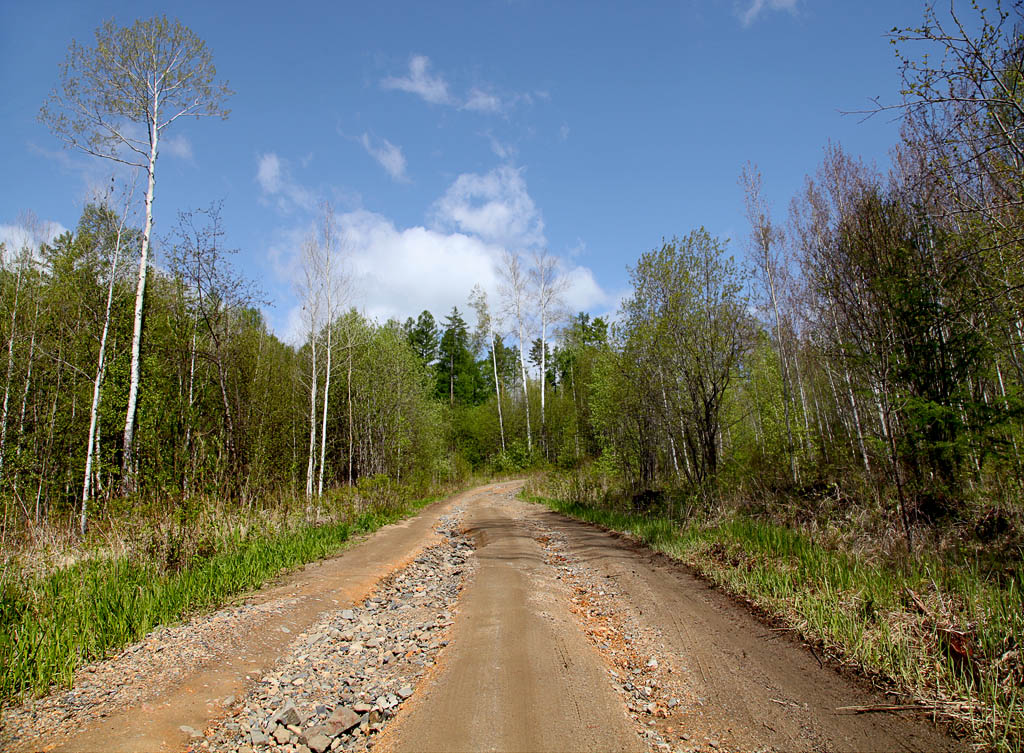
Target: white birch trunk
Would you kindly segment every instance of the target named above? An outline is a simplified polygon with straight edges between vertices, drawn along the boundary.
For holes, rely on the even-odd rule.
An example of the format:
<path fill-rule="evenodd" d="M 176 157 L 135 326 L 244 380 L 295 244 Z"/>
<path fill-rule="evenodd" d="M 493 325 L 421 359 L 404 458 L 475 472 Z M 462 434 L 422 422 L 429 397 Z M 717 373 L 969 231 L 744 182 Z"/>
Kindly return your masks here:
<path fill-rule="evenodd" d="M 315 466 L 316 438 L 317 379 L 316 336 L 315 324 L 311 329 L 311 361 L 312 359 L 310 398 L 310 434 L 307 470 L 306 496 L 308 500 L 312 499 L 313 491 L 313 481 Z"/>
<path fill-rule="evenodd" d="M 547 455 L 547 444 L 546 423 L 545 404 L 546 382 L 546 309 L 543 305 L 541 308 L 541 368 L 540 381 L 541 387 L 540 398 L 541 426 L 541 439 L 545 455 Z"/>
<path fill-rule="evenodd" d="M 494 376 L 497 406 L 501 444 L 502 451 L 504 452 L 506 447 L 501 400 L 500 387 L 496 359 L 494 331 L 491 329 L 489 330 L 492 355 L 492 363 Z"/>
<path fill-rule="evenodd" d="M 8 342 L 8 359 L 2 407 L 0 414 L 0 477 L 2 477 L 4 466 L 9 408 L 10 389 L 14 364 L 14 345 L 16 330 L 16 321 L 23 271 L 23 263 L 19 268 L 16 280 L 15 294 L 11 317 L 11 329 Z"/>
<path fill-rule="evenodd" d="M 524 351 L 523 338 L 524 334 L 522 325 L 520 323 L 519 330 L 519 348 L 520 356 L 521 372 L 523 383 L 527 440 L 527 444 L 528 452 L 532 452 L 532 435 L 530 417 L 527 374 Z"/>
<path fill-rule="evenodd" d="M 323 496 L 324 471 L 326 463 L 326 441 L 329 395 L 332 365 L 332 324 L 329 320 L 327 327 L 327 342 L 326 365 L 322 418 L 320 459 L 317 497 Z M 330 298 L 328 298 L 327 308 L 330 313 L 331 307 Z"/>
<path fill-rule="evenodd" d="M 124 212 L 117 233 L 114 250 L 109 272 L 108 289 L 103 326 L 101 336 L 90 414 L 90 419 L 80 515 L 80 533 L 83 537 L 87 532 L 88 516 L 88 506 L 93 494 L 92 484 L 94 451 L 97 445 L 98 416 L 101 399 L 102 384 L 105 372 L 105 355 L 111 317 L 112 304 L 121 239 L 127 213 Z"/>
<path fill-rule="evenodd" d="M 140 359 L 144 301 L 153 218 L 152 212 L 155 184 L 155 165 L 157 157 L 158 132 L 158 97 L 154 95 L 152 117 L 149 125 L 150 135 L 150 150 L 147 174 L 147 191 L 145 201 L 145 217 L 134 314 L 130 372 L 130 383 L 124 435 L 123 460 L 122 464 L 123 476 L 123 490 L 128 491 L 134 487 L 133 446 L 140 376 Z"/>

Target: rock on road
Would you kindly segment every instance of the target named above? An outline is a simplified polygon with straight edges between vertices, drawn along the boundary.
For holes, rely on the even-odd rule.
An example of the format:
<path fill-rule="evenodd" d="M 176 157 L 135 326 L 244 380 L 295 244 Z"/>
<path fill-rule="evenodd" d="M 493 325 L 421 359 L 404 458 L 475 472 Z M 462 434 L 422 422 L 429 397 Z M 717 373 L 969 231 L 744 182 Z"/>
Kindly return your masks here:
<path fill-rule="evenodd" d="M 570 751 L 880 750 L 941 751 L 966 749 L 918 716 L 886 714 L 854 715 L 837 711 L 838 707 L 887 703 L 834 671 L 783 632 L 768 629 L 741 606 L 693 576 L 684 567 L 631 542 L 517 499 L 520 482 L 487 485 L 434 505 L 412 519 L 385 528 L 329 560 L 292 575 L 251 600 L 267 610 L 210 616 L 168 632 L 164 644 L 149 639 L 76 675 L 76 692 L 101 699 L 89 704 L 57 694 L 32 706 L 5 711 L 0 747 L 17 750 L 262 751 L 384 750 L 389 751 L 549 750 Z M 198 633 L 212 648 L 191 661 L 179 660 L 174 679 L 145 683 L 144 676 L 169 677 L 137 666 L 149 654 L 182 656 L 179 645 Z M 121 691 L 89 692 L 98 677 L 144 677 Z"/>

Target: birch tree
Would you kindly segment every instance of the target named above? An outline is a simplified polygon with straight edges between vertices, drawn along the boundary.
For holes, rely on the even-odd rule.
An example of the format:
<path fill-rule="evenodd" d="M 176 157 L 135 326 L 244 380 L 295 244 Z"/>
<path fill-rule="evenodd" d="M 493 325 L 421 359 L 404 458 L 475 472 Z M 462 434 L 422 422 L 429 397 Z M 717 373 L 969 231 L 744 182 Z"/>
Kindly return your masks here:
<path fill-rule="evenodd" d="M 92 486 L 94 458 L 98 451 L 98 422 L 102 385 L 106 369 L 106 351 L 111 322 L 111 315 L 122 245 L 130 206 L 134 192 L 134 181 L 126 194 L 125 206 L 117 219 L 113 247 L 110 251 L 110 261 L 107 284 L 107 293 L 93 388 L 80 514 L 80 533 L 84 537 L 88 523 L 88 508 L 94 491 Z M 107 211 L 104 218 L 112 219 Z"/>
<path fill-rule="evenodd" d="M 318 266 L 322 277 L 321 284 L 326 322 L 326 360 L 321 435 L 320 463 L 318 482 L 318 496 L 322 496 L 326 461 L 326 448 L 329 400 L 332 370 L 332 361 L 333 349 L 332 336 L 338 311 L 340 311 L 345 297 L 345 279 L 341 272 L 341 259 L 337 258 L 340 250 L 333 209 L 329 202 L 324 202 L 321 207 L 321 219 L 317 244 Z"/>
<path fill-rule="evenodd" d="M 471 307 L 475 310 L 477 317 L 477 324 L 476 333 L 478 338 L 488 337 L 490 347 L 494 381 L 501 446 L 503 452 L 506 448 L 501 398 L 500 383 L 495 345 L 495 323 L 490 313 L 486 292 L 479 285 L 475 285 L 471 292 L 469 300 Z"/>
<path fill-rule="evenodd" d="M 134 487 L 133 445 L 140 378 L 140 359 L 144 302 L 153 219 L 156 173 L 160 136 L 175 121 L 184 116 L 227 118 L 228 112 L 222 105 L 232 93 L 225 83 L 217 83 L 212 57 L 204 42 L 179 21 L 159 16 L 121 28 L 111 19 L 95 30 L 95 47 L 84 46 L 73 40 L 60 71 L 60 80 L 40 112 L 40 119 L 66 144 L 91 155 L 146 170 L 147 182 L 144 219 L 134 314 L 129 394 L 125 422 L 122 463 L 124 491 Z"/>
<path fill-rule="evenodd" d="M 322 278 L 318 272 L 317 265 L 318 252 L 315 238 L 311 236 L 303 243 L 302 254 L 302 263 L 303 276 L 299 292 L 302 303 L 302 313 L 310 349 L 310 384 L 309 445 L 306 480 L 306 498 L 311 501 L 313 494 L 313 481 L 316 468 L 317 402 L 318 380 L 317 357 L 317 339 L 323 317 L 323 293 Z"/>
<path fill-rule="evenodd" d="M 540 401 L 541 435 L 546 451 L 547 445 L 545 400 L 547 375 L 547 343 L 546 336 L 548 327 L 561 308 L 562 304 L 561 296 L 567 286 L 567 280 L 558 274 L 557 259 L 549 254 L 546 249 L 534 254 L 530 274 L 537 311 L 540 321 L 540 336 L 541 340 L 540 355 Z"/>
<path fill-rule="evenodd" d="M 793 484 L 798 482 L 791 417 L 792 389 L 779 306 L 779 278 L 784 272 L 784 265 L 779 257 L 778 247 L 783 239 L 782 231 L 772 221 L 762 194 L 762 175 L 755 165 L 748 163 L 741 172 L 740 182 L 744 190 L 746 215 L 751 226 L 750 249 L 755 261 L 756 267 L 773 313 L 776 345 L 780 366 L 785 427 L 787 439 L 787 452 Z"/>
<path fill-rule="evenodd" d="M 525 355 L 526 341 L 526 332 L 529 314 L 529 282 L 527 272 L 523 269 L 520 256 L 507 251 L 503 255 L 499 272 L 501 280 L 500 292 L 503 298 L 505 312 L 515 321 L 519 343 L 519 358 L 523 389 L 525 411 L 527 443 L 528 452 L 532 452 L 532 436 Z"/>

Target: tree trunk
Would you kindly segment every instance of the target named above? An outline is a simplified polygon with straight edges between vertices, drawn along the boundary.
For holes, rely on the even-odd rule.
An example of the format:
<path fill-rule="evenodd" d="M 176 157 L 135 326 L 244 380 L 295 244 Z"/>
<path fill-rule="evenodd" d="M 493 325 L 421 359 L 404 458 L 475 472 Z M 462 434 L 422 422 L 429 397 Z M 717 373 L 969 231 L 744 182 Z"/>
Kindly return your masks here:
<path fill-rule="evenodd" d="M 140 362 L 144 301 L 153 218 L 152 210 L 155 184 L 155 165 L 157 157 L 158 130 L 157 125 L 158 99 L 154 96 L 153 111 L 149 128 L 150 134 L 150 150 L 147 175 L 148 179 L 145 203 L 145 219 L 140 259 L 133 325 L 133 335 L 131 355 L 130 383 L 124 435 L 122 466 L 123 477 L 121 490 L 126 494 L 135 488 L 133 462 L 135 423 L 140 382 Z"/>
<path fill-rule="evenodd" d="M 495 342 L 493 328 L 490 333 L 492 356 L 492 363 L 494 376 L 497 406 L 501 444 L 502 451 L 504 452 L 506 448 L 503 420 L 500 389 L 495 350 Z"/>
<path fill-rule="evenodd" d="M 546 388 L 546 312 L 543 306 L 541 308 L 541 364 L 540 385 L 541 441 L 545 455 L 547 456 L 548 448 L 546 428 L 545 398 Z"/>
<path fill-rule="evenodd" d="M 327 327 L 327 342 L 326 367 L 321 430 L 321 443 L 318 485 L 318 497 L 323 496 L 324 471 L 326 463 L 326 440 L 330 383 L 332 366 L 332 335 L 333 323 L 329 321 Z M 328 301 L 328 311 L 330 312 L 330 302 Z"/>
<path fill-rule="evenodd" d="M 94 452 L 97 445 L 98 416 L 101 398 L 101 391 L 105 370 L 105 355 L 110 323 L 121 237 L 127 212 L 122 217 L 117 233 L 109 274 L 108 291 L 96 371 L 90 415 L 90 419 L 80 515 L 80 534 L 84 537 L 87 531 L 88 517 L 88 505 L 92 497 L 92 480 Z"/>
<path fill-rule="evenodd" d="M 352 379 L 353 361 L 351 333 L 348 334 L 347 393 L 348 431 L 348 485 L 351 487 L 353 483 L 353 465 L 354 443 L 354 425 L 352 391 Z"/>
<path fill-rule="evenodd" d="M 315 467 L 316 437 L 317 382 L 316 337 L 315 320 L 311 330 L 311 359 L 312 363 L 311 374 L 310 401 L 310 434 L 307 473 L 306 494 L 307 500 L 311 500 L 313 495 L 313 482 Z"/>
<path fill-rule="evenodd" d="M 22 263 L 19 268 L 16 280 L 15 293 L 11 316 L 11 329 L 8 342 L 8 359 L 2 408 L 0 415 L 0 477 L 2 477 L 4 466 L 9 408 L 10 389 L 14 365 L 14 345 L 16 330 L 16 320 L 24 266 Z"/>
<path fill-rule="evenodd" d="M 523 329 L 520 324 L 519 331 L 519 339 L 520 345 L 519 349 L 521 372 L 523 384 L 526 424 L 527 442 L 527 446 L 528 452 L 532 453 L 532 434 L 530 420 L 527 373 L 525 362 L 523 339 Z"/>

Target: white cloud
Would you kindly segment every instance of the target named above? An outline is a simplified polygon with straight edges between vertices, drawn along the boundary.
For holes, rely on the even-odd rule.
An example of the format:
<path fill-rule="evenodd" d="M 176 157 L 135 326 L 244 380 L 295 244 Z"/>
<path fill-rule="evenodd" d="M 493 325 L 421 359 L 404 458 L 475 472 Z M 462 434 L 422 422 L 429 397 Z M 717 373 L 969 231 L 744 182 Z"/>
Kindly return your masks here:
<path fill-rule="evenodd" d="M 193 161 L 193 153 L 191 144 L 187 137 L 180 134 L 166 138 L 162 140 L 162 147 L 168 151 L 172 156 L 189 161 Z"/>
<path fill-rule="evenodd" d="M 524 262 L 529 264 L 529 253 L 545 245 L 541 215 L 530 196 L 521 170 L 505 165 L 484 174 L 461 174 L 433 207 L 433 226 L 398 227 L 389 217 L 363 209 L 336 214 L 336 222 L 351 280 L 352 301 L 347 302 L 378 322 L 393 318 L 403 321 L 427 309 L 440 319 L 455 306 L 468 311 L 467 297 L 477 283 L 487 292 L 493 310 L 498 308 L 498 271 L 502 254 L 506 249 L 525 252 Z M 568 283 L 564 296 L 568 310 L 607 311 L 617 299 L 604 291 L 589 268 L 564 258 L 561 262 Z M 268 255 L 279 279 L 297 282 L 301 274 L 300 250 L 302 239 L 309 231 L 309 224 L 297 224 L 278 233 Z M 296 345 L 305 338 L 301 307 L 292 297 L 280 316 L 268 315 L 280 337 Z M 279 189 L 280 173 L 273 160 L 266 160 L 263 174 L 269 194 Z"/>
<path fill-rule="evenodd" d="M 256 179 L 260 186 L 266 201 L 273 201 L 279 210 L 286 213 L 298 208 L 308 211 L 315 206 L 315 195 L 292 178 L 289 163 L 272 152 L 259 155 Z"/>
<path fill-rule="evenodd" d="M 403 77 L 387 77 L 380 83 L 384 89 L 394 89 L 418 95 L 426 101 L 433 104 L 447 104 L 451 102 L 447 83 L 442 76 L 429 73 L 430 61 L 428 57 L 423 55 L 415 55 L 410 59 L 408 75 Z"/>
<path fill-rule="evenodd" d="M 574 313 L 579 311 L 590 310 L 597 307 L 607 306 L 612 300 L 595 279 L 591 269 L 581 266 L 574 266 L 564 273 L 567 284 L 563 297 L 565 304 L 569 311 Z"/>
<path fill-rule="evenodd" d="M 567 124 L 563 123 L 559 131 L 560 140 L 564 142 L 568 139 L 570 132 L 570 128 Z"/>
<path fill-rule="evenodd" d="M 751 0 L 750 6 L 743 11 L 738 13 L 741 22 L 744 27 L 750 26 L 765 9 L 780 11 L 786 11 L 791 14 L 795 14 L 797 4 L 799 0 Z"/>
<path fill-rule="evenodd" d="M 17 254 L 27 248 L 36 256 L 41 244 L 48 244 L 68 230 L 65 226 L 58 222 L 50 220 L 37 221 L 33 219 L 27 223 L 23 222 L 16 224 L 0 224 L 0 242 L 4 247 L 3 262 L 9 261 Z"/>
<path fill-rule="evenodd" d="M 379 144 L 375 146 L 368 133 L 363 133 L 360 141 L 364 148 L 388 173 L 395 180 L 401 182 L 408 182 L 409 178 L 406 174 L 406 161 L 401 148 L 382 138 L 376 139 Z"/>
<path fill-rule="evenodd" d="M 264 193 L 273 194 L 278 193 L 281 189 L 282 180 L 281 175 L 281 165 L 279 157 L 273 153 L 260 155 L 257 174 L 257 179 Z"/>
<path fill-rule="evenodd" d="M 442 227 L 454 228 L 462 232 L 474 234 L 487 242 L 514 250 L 538 247 L 545 243 L 542 218 L 527 190 L 521 170 L 504 164 L 484 175 L 468 173 L 460 175 L 440 200 L 435 204 L 434 213 L 435 221 Z"/>
<path fill-rule="evenodd" d="M 472 88 L 465 102 L 462 106 L 463 109 L 494 113 L 501 112 L 503 108 L 503 104 L 500 98 L 492 93 L 483 90 L 478 88 Z"/>
<path fill-rule="evenodd" d="M 503 142 L 496 138 L 489 130 L 486 134 L 489 140 L 492 152 L 500 159 L 504 161 L 509 161 L 515 158 L 518 154 L 518 150 L 514 145 Z"/>
<path fill-rule="evenodd" d="M 496 265 L 501 249 L 480 239 L 460 233 L 447 234 L 419 226 L 399 230 L 388 218 L 366 211 L 358 211 L 341 216 L 340 221 L 355 278 L 354 290 L 361 291 L 361 305 L 368 316 L 382 321 L 392 317 L 403 319 L 426 309 L 441 317 L 455 305 L 465 309 L 467 297 L 474 284 L 479 284 L 486 290 L 496 290 Z"/>
<path fill-rule="evenodd" d="M 402 76 L 391 76 L 383 79 L 380 83 L 382 88 L 402 91 L 417 95 L 428 103 L 447 105 L 460 109 L 489 114 L 499 114 L 511 110 L 521 102 L 529 105 L 533 104 L 535 98 L 550 99 L 548 92 L 495 94 L 494 87 L 484 83 L 470 87 L 465 96 L 453 94 L 448 82 L 443 75 L 431 72 L 431 60 L 426 55 L 414 55 L 410 58 L 408 75 Z"/>
<path fill-rule="evenodd" d="M 466 313 L 468 293 L 477 283 L 486 291 L 493 309 L 499 307 L 498 272 L 503 247 L 462 232 L 449 233 L 420 226 L 399 228 L 387 217 L 364 209 L 337 215 L 337 226 L 342 236 L 348 267 L 351 271 L 353 298 L 349 303 L 380 323 L 392 318 L 402 321 L 427 309 L 440 319 L 456 306 Z M 616 300 L 601 288 L 590 269 L 582 266 L 570 266 L 565 273 L 568 283 L 563 297 L 568 310 L 607 310 Z M 297 344 L 305 338 L 300 304 L 294 304 L 284 315 L 279 334 L 286 341 Z M 300 273 L 297 250 L 288 258 L 274 258 L 275 268 L 295 279 Z M 297 229 L 290 237 L 299 238 L 302 233 Z"/>

